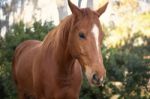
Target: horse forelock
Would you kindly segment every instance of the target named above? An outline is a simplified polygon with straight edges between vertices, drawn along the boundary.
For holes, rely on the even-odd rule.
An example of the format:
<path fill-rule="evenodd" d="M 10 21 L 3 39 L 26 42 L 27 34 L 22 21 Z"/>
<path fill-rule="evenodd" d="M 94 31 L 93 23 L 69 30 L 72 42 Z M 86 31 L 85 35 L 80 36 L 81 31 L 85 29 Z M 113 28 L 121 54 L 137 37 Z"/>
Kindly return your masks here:
<path fill-rule="evenodd" d="M 89 16 L 91 13 L 91 9 L 89 8 L 83 8 L 82 10 L 83 16 Z"/>

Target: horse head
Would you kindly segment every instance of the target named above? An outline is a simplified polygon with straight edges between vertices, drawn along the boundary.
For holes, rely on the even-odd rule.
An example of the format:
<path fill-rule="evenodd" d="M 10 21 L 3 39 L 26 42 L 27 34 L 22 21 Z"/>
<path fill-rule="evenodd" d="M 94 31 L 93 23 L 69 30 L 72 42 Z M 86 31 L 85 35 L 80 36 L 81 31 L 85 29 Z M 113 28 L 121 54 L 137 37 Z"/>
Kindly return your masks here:
<path fill-rule="evenodd" d="M 101 45 L 104 33 L 103 35 L 103 33 L 100 21 L 99 22 L 99 17 L 104 13 L 107 7 L 107 3 L 96 11 L 94 11 L 88 8 L 83 8 L 81 9 L 68 0 L 68 3 L 72 13 L 73 18 L 74 16 L 73 25 L 70 30 L 68 41 L 69 50 L 71 55 L 78 60 L 82 67 L 90 84 L 90 85 L 94 85 L 98 86 L 101 85 L 105 77 L 106 73 L 105 67 L 104 67 L 102 55 L 101 50 Z"/>

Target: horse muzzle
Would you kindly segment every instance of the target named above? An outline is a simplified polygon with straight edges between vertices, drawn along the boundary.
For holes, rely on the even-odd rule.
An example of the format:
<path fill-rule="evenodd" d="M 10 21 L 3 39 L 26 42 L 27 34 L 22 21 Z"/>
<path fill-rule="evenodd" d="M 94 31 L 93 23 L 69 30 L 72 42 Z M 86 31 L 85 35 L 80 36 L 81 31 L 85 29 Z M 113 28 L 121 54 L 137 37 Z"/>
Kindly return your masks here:
<path fill-rule="evenodd" d="M 93 75 L 91 80 L 93 81 L 91 81 L 93 85 L 98 86 L 103 86 L 104 82 L 104 77 L 99 77 L 97 73 L 93 74 Z"/>

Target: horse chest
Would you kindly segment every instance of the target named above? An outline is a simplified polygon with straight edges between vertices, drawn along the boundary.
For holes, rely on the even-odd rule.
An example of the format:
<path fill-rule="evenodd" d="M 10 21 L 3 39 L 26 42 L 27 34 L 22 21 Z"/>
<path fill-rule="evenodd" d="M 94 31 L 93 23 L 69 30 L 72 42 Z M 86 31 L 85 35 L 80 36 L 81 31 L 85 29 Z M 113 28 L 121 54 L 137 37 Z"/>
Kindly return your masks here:
<path fill-rule="evenodd" d="M 61 89 L 60 90 L 60 91 L 54 94 L 54 99 L 78 99 L 79 95 L 78 97 L 78 94 L 71 89 L 66 87 L 67 88 Z"/>
<path fill-rule="evenodd" d="M 59 81 L 62 83 L 56 83 L 50 86 L 49 84 L 49 86 L 45 85 L 47 86 L 43 89 L 44 91 L 43 95 L 40 95 L 46 98 L 44 99 L 78 99 L 80 90 L 80 84 L 77 85 L 77 83 L 70 82 L 63 80 L 65 81 Z M 78 83 L 80 83 L 79 81 Z"/>
<path fill-rule="evenodd" d="M 73 77 L 66 77 L 61 75 L 59 79 L 59 77 L 57 78 L 48 85 L 48 83 L 45 85 L 44 89 L 43 89 L 45 93 L 44 94 L 45 98 L 46 97 L 45 99 L 78 99 L 81 85 L 81 81 L 82 77 L 80 70 L 77 69 L 72 76 Z M 46 82 L 51 82 L 49 81 L 44 81 Z M 56 83 L 53 83 L 54 82 Z"/>

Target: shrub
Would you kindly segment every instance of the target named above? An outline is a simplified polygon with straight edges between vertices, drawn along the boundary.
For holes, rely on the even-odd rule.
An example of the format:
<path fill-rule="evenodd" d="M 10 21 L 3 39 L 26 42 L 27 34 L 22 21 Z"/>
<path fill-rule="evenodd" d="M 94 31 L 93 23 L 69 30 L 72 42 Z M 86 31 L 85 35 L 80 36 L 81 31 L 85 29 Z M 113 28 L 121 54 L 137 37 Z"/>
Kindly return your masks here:
<path fill-rule="evenodd" d="M 34 23 L 32 28 L 26 28 L 24 24 L 21 21 L 19 24 L 15 24 L 10 31 L 7 32 L 5 38 L 3 39 L 2 37 L 0 40 L 0 90 L 2 96 L 1 97 L 0 95 L 1 99 L 16 99 L 16 92 L 14 83 L 13 83 L 11 71 L 12 70 L 11 65 L 12 61 L 12 57 L 15 49 L 17 45 L 25 40 L 33 39 L 42 40 L 47 33 L 54 27 L 53 22 L 44 23 L 43 26 L 41 22 L 36 22 Z"/>
<path fill-rule="evenodd" d="M 111 99 L 109 98 L 118 99 L 149 99 L 150 97 L 150 95 L 148 89 L 148 81 L 150 78 L 150 64 L 149 66 L 150 60 L 148 59 L 147 59 L 142 58 L 146 55 L 150 55 L 150 51 L 149 53 L 150 47 L 150 39 L 147 37 L 140 35 L 139 36 L 137 32 L 132 38 L 129 38 L 125 40 L 126 44 L 124 46 L 116 48 L 110 48 L 108 49 L 105 45 L 102 50 L 104 61 L 105 66 L 107 71 L 107 78 L 103 87 L 96 88 L 92 88 L 87 84 L 86 83 L 86 78 L 84 82 L 83 82 L 81 94 L 80 95 L 81 99 Z M 146 42 L 142 45 L 138 46 L 134 46 L 134 42 L 135 42 L 137 38 L 141 37 L 144 42 Z"/>
<path fill-rule="evenodd" d="M 95 88 L 97 87 L 91 88 L 89 85 L 85 76 L 84 78 L 80 94 L 80 99 L 109 99 L 113 97 L 117 98 L 118 99 L 148 99 L 150 94 L 149 94 L 147 86 L 147 83 L 150 77 L 150 73 L 149 75 L 150 69 L 150 60 L 148 59 L 144 59 L 143 57 L 147 55 L 150 55 L 150 39 L 141 35 L 136 35 L 139 33 L 135 33 L 137 34 L 131 38 L 129 38 L 125 40 L 126 44 L 123 46 L 116 48 L 109 48 L 108 50 L 107 46 L 103 46 L 102 52 L 103 54 L 104 62 L 107 72 L 107 77 L 105 83 L 103 87 Z M 17 45 L 21 42 L 28 39 L 33 39 L 42 40 L 47 33 L 47 32 L 51 30 L 54 26 L 52 22 L 46 23 L 42 25 L 41 22 L 36 22 L 34 23 L 32 28 L 26 28 L 24 24 L 21 21 L 19 24 L 15 24 L 10 31 L 7 32 L 5 38 L 0 38 L 0 93 L 1 91 L 0 98 L 3 99 L 16 99 L 16 93 L 15 86 L 12 79 L 11 74 L 11 66 L 13 53 Z M 142 45 L 138 46 L 134 46 L 134 41 L 135 43 L 137 38 L 138 38 L 141 37 L 145 43 Z"/>

